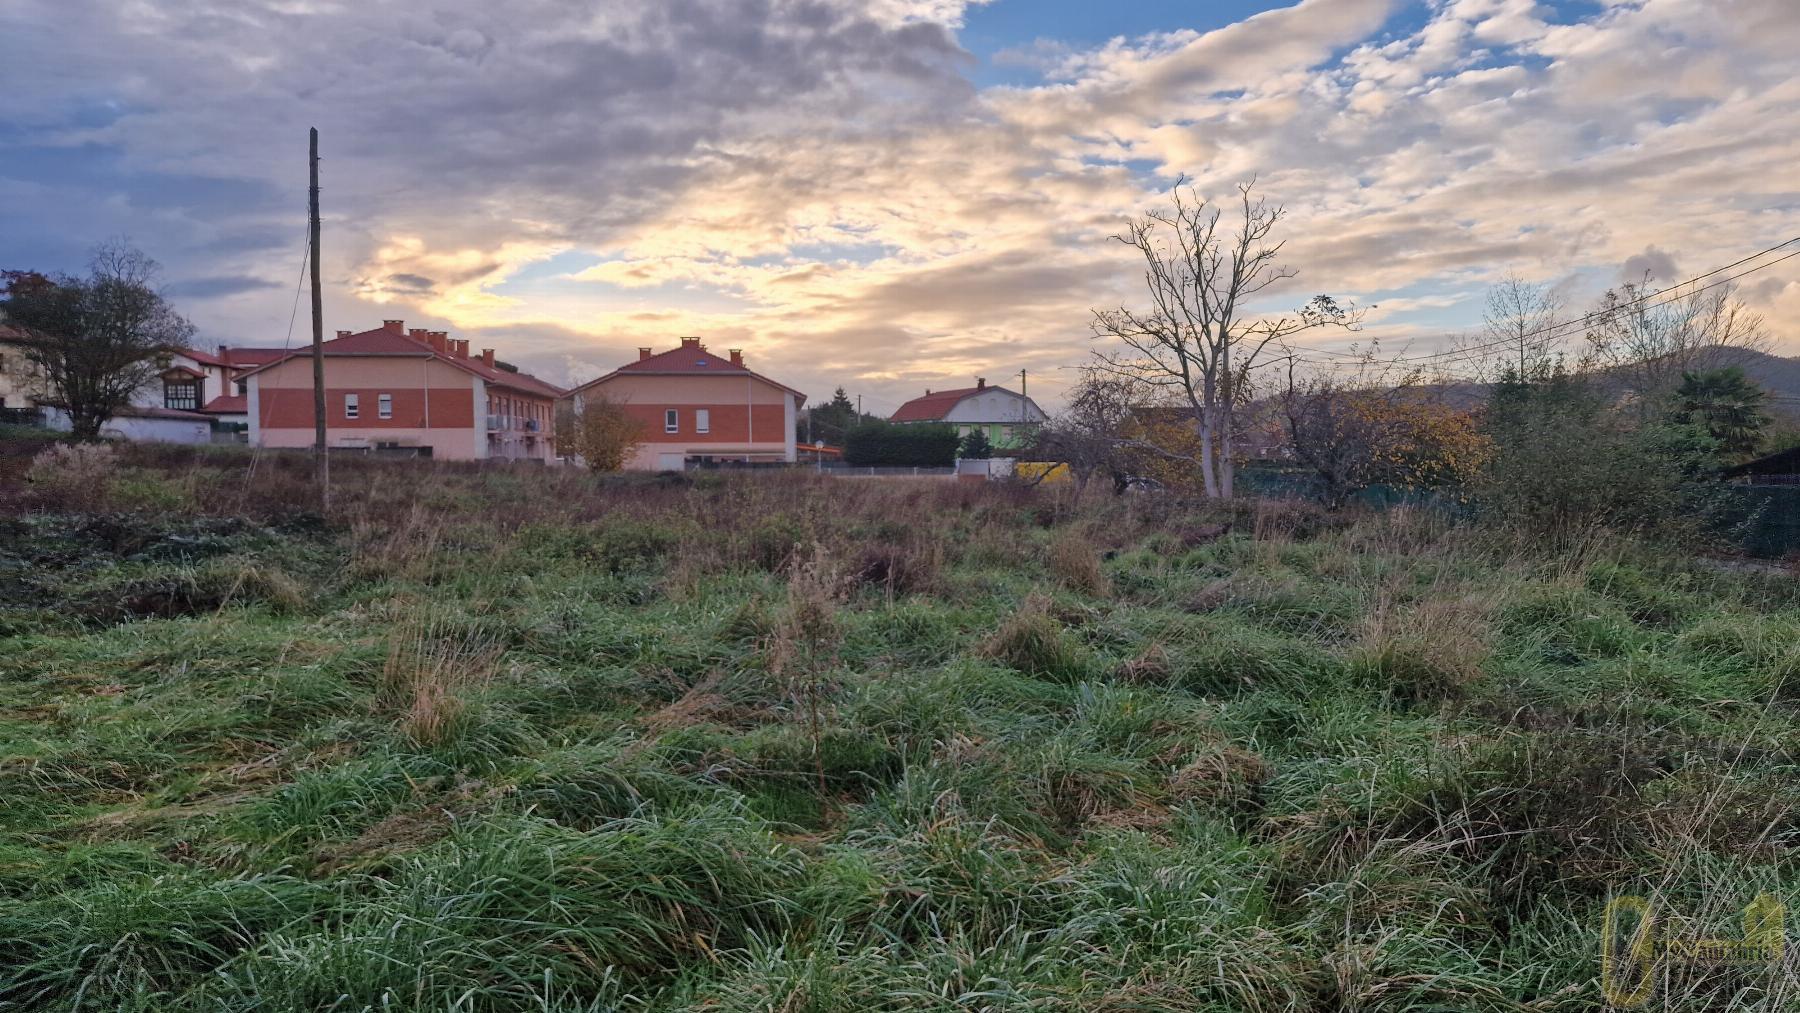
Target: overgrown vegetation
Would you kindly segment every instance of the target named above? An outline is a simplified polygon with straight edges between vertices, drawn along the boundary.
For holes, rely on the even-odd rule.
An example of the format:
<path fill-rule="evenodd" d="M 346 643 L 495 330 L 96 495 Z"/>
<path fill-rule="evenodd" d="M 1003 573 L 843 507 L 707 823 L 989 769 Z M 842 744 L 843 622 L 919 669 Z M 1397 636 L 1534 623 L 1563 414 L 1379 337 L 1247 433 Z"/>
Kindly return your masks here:
<path fill-rule="evenodd" d="M 1549 556 L 1518 551 L 1519 539 L 1405 509 L 1367 517 L 1301 505 L 1097 496 L 1076 506 L 1051 489 L 780 475 L 626 476 L 388 461 L 334 463 L 333 514 L 310 512 L 305 458 L 127 445 L 83 484 L 10 460 L 0 479 L 0 989 L 0 1009 L 840 1010 L 845 1009 L 1580 1010 L 1601 1008 L 1602 921 L 1610 898 L 1643 895 L 1669 934 L 1733 937 L 1757 895 L 1797 896 L 1800 593 L 1789 576 L 1717 572 L 1595 533 Z M 1792 1009 L 1796 983 L 1768 962 L 1719 967 L 1668 958 L 1651 971 L 1659 1009 Z"/>

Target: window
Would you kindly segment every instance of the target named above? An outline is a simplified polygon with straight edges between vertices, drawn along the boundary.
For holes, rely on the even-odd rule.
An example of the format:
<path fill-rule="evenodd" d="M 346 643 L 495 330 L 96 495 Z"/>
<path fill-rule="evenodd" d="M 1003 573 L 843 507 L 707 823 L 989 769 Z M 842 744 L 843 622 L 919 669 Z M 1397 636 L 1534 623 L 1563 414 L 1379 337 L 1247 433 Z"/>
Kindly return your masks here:
<path fill-rule="evenodd" d="M 667 409 L 665 412 L 665 433 L 679 433 L 679 413 L 677 409 Z"/>
<path fill-rule="evenodd" d="M 194 379 L 165 379 L 165 407 L 170 409 L 195 410 L 199 407 L 199 398 L 198 381 Z"/>
<path fill-rule="evenodd" d="M 707 409 L 697 409 L 695 412 L 695 431 L 698 433 L 710 433 L 710 411 Z"/>
<path fill-rule="evenodd" d="M 393 416 L 393 398 L 391 394 L 384 393 L 378 395 L 378 417 L 381 419 L 391 419 Z"/>
<path fill-rule="evenodd" d="M 359 418 L 359 394 L 351 393 L 344 394 L 344 419 L 355 419 Z"/>

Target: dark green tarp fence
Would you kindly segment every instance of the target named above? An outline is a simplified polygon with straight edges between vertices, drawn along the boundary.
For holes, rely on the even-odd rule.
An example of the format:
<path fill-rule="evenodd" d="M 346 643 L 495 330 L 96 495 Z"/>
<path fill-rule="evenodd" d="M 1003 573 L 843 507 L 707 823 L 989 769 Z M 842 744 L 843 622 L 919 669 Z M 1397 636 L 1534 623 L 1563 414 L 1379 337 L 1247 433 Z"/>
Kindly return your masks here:
<path fill-rule="evenodd" d="M 1800 555 L 1800 486 L 1770 486 L 1729 486 L 1727 494 L 1735 500 L 1737 508 L 1729 511 L 1728 535 L 1744 553 L 1763 558 L 1782 558 Z M 1235 480 L 1240 493 L 1275 498 L 1318 498 L 1318 481 L 1309 473 L 1295 470 L 1248 467 L 1238 470 Z M 1441 505 L 1462 512 L 1462 504 L 1447 504 L 1442 498 L 1426 493 L 1377 485 L 1359 492 L 1356 501 L 1380 510 L 1404 503 L 1416 505 Z"/>

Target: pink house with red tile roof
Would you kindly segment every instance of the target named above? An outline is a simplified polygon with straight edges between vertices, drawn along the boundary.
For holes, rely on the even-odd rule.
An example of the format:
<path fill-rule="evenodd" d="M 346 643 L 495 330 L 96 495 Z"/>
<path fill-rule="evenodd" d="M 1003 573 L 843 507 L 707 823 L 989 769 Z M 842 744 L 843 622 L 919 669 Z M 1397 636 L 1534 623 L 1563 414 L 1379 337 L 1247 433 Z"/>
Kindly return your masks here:
<path fill-rule="evenodd" d="M 555 459 L 551 436 L 555 403 L 562 389 L 498 362 L 491 348 L 472 356 L 467 340 L 451 339 L 446 332 L 405 328 L 402 320 L 386 320 L 381 328 L 360 332 L 339 331 L 337 337 L 323 343 L 328 444 L 332 447 L 409 453 L 447 460 L 505 459 L 550 462 Z M 252 446 L 307 448 L 315 441 L 311 349 L 296 349 L 243 372 Z"/>
<path fill-rule="evenodd" d="M 570 391 L 567 400 L 578 415 L 589 398 L 602 396 L 618 404 L 639 421 L 642 441 L 625 466 L 635 470 L 676 470 L 709 462 L 795 462 L 795 417 L 805 398 L 801 392 L 749 369 L 739 349 L 722 356 L 711 353 L 698 337 L 683 337 L 678 347 L 661 353 L 640 347 L 638 359 Z"/>

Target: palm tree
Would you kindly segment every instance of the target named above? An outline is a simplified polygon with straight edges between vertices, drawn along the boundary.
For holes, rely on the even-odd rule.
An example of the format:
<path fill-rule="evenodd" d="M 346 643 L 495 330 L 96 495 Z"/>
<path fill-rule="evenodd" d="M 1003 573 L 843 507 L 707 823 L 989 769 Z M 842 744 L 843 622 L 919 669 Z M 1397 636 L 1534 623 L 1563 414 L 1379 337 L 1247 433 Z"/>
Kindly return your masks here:
<path fill-rule="evenodd" d="M 1676 415 L 1680 421 L 1705 428 L 1719 444 L 1721 452 L 1733 458 L 1746 458 L 1755 454 L 1763 433 L 1771 418 L 1764 409 L 1767 394 L 1744 374 L 1739 366 L 1684 373 L 1676 393 L 1677 404 Z"/>

